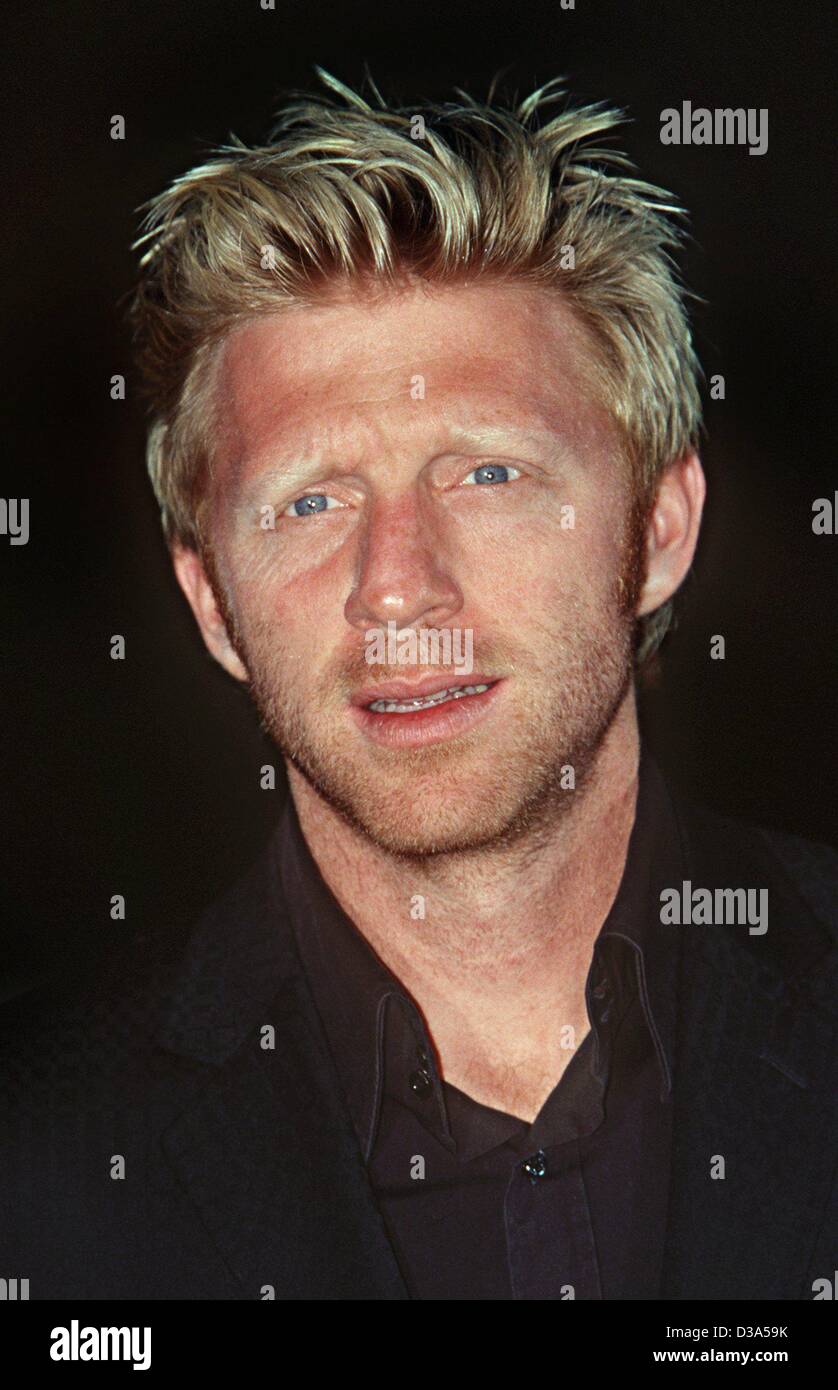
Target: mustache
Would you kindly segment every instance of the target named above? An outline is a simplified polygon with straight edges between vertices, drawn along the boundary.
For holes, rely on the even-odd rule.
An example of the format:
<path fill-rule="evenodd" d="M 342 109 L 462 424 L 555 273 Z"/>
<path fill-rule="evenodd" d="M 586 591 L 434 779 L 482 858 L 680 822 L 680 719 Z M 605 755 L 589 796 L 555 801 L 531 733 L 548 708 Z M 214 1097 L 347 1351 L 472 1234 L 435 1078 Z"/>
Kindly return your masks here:
<path fill-rule="evenodd" d="M 346 697 L 359 688 L 385 683 L 389 681 L 409 680 L 413 677 L 438 677 L 443 681 L 462 674 L 462 666 L 456 661 L 440 663 L 438 659 L 426 662 L 412 660 L 396 661 L 385 660 L 369 662 L 365 648 L 355 646 L 352 650 L 338 657 L 323 675 L 323 687 L 338 691 Z M 511 650 L 509 644 L 475 640 L 470 655 L 470 670 L 491 674 L 492 678 L 498 678 L 512 670 L 520 654 Z M 417 635 L 424 629 L 417 629 Z"/>

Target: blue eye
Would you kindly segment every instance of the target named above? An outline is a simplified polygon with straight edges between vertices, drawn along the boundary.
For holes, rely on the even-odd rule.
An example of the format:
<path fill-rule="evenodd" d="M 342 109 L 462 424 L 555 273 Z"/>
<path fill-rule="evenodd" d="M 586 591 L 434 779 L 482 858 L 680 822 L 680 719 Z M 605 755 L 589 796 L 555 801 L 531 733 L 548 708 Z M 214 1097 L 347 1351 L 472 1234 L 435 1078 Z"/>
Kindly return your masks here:
<path fill-rule="evenodd" d="M 334 509 L 340 505 L 335 499 L 323 494 L 310 494 L 296 500 L 287 507 L 283 515 L 301 517 L 329 509 Z"/>
<path fill-rule="evenodd" d="M 487 484 L 504 483 L 512 480 L 511 475 L 519 476 L 519 469 L 498 464 L 486 464 L 478 467 L 471 472 L 465 480 L 468 485 L 472 479 L 475 484 Z"/>

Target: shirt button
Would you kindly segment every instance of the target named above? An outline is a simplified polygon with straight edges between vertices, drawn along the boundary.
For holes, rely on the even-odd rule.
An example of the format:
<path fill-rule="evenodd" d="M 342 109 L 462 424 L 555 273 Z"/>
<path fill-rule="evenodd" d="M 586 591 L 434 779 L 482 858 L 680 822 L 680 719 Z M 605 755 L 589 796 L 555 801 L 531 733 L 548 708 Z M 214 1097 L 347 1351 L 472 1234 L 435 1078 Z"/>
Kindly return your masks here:
<path fill-rule="evenodd" d="M 593 997 L 598 1000 L 603 1000 L 609 995 L 609 984 L 607 978 L 602 978 L 592 990 Z"/>
<path fill-rule="evenodd" d="M 547 1171 L 546 1160 L 546 1156 L 543 1150 L 539 1150 L 523 1162 L 522 1167 L 523 1171 L 528 1175 L 533 1185 L 546 1175 Z"/>
<path fill-rule="evenodd" d="M 411 1074 L 409 1080 L 411 1088 L 420 1099 L 425 1099 L 430 1093 L 432 1089 L 432 1084 L 430 1078 L 426 1072 L 420 1071 L 416 1071 Z"/>

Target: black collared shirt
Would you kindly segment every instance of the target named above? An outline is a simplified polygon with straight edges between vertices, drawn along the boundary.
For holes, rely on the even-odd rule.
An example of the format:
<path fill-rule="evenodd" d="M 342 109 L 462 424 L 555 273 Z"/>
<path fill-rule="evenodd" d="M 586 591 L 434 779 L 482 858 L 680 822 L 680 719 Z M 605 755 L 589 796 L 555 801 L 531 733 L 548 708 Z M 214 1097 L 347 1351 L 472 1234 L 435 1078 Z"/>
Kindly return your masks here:
<path fill-rule="evenodd" d="M 636 813 L 620 890 L 594 944 L 585 990 L 590 1028 L 533 1123 L 482 1105 L 439 1077 L 427 1028 L 414 1002 L 337 904 L 312 859 L 289 797 L 280 831 L 280 865 L 283 888 L 304 967 L 337 1069 L 372 1184 L 411 1296 L 422 1299 L 649 1299 L 658 1297 L 666 1222 L 671 1135 L 672 1060 L 677 972 L 677 931 L 660 922 L 660 889 L 683 881 L 683 860 L 667 789 L 655 764 L 643 750 Z"/>

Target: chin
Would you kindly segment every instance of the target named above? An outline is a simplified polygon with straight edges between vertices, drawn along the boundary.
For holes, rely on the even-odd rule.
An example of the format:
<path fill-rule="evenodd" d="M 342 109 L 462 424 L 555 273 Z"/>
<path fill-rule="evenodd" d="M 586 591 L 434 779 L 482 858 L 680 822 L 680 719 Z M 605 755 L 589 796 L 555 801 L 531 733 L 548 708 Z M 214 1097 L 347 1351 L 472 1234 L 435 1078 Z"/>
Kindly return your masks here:
<path fill-rule="evenodd" d="M 389 855 L 411 859 L 425 859 L 444 854 L 462 854 L 513 843 L 534 824 L 536 806 L 544 808 L 544 788 L 506 785 L 502 787 L 492 778 L 483 784 L 473 776 L 459 780 L 450 776 L 423 782 L 419 778 L 386 787 L 381 781 L 364 788 L 354 787 L 350 795 L 334 795 L 335 788 L 321 784 L 315 788 L 354 828 Z"/>
<path fill-rule="evenodd" d="M 391 855 L 413 859 L 427 858 L 446 853 L 459 853 L 478 850 L 496 841 L 503 828 L 487 824 L 486 819 L 478 820 L 472 816 L 454 816 L 445 808 L 440 808 L 438 813 L 413 814 L 404 824 L 385 823 L 377 817 L 356 820 L 368 838 Z"/>
<path fill-rule="evenodd" d="M 358 775 L 358 770 L 325 765 L 321 760 L 317 767 L 295 760 L 295 765 L 322 800 L 336 810 L 348 824 L 388 854 L 411 858 L 476 849 L 495 840 L 504 830 L 508 819 L 514 816 L 514 806 L 501 805 L 498 785 L 484 785 L 484 779 L 472 775 L 457 777 L 449 769 L 436 775 L 409 773 L 394 777 L 392 770 Z"/>
<path fill-rule="evenodd" d="M 361 829 L 369 842 L 393 858 L 412 862 L 430 860 L 446 855 L 460 855 L 479 852 L 498 842 L 498 836 L 487 835 L 485 827 L 467 827 L 453 826 L 445 830 L 440 830 L 439 826 L 423 828 L 414 826 L 402 833 L 390 827 L 357 823 L 357 828 Z"/>

